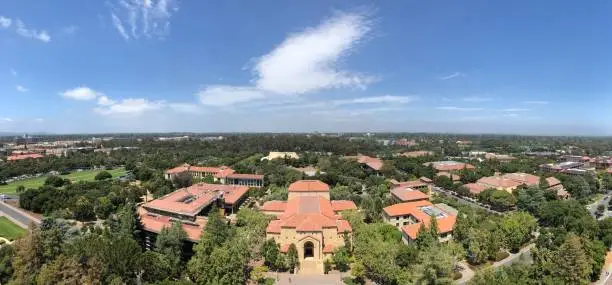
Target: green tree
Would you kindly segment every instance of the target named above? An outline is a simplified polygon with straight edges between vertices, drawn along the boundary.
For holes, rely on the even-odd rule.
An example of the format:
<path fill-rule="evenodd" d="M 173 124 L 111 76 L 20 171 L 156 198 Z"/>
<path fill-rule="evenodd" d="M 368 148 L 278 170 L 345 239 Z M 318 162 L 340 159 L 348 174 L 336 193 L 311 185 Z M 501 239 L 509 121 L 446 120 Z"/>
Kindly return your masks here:
<path fill-rule="evenodd" d="M 334 250 L 332 257 L 333 262 L 336 268 L 337 269 L 341 272 L 345 272 L 349 270 L 349 266 L 350 260 L 349 255 L 345 247 L 339 247 Z"/>
<path fill-rule="evenodd" d="M 427 230 L 423 223 L 421 225 L 417 233 L 417 236 L 415 242 L 418 248 L 421 250 L 437 245 L 438 241 L 438 237 L 437 235 L 433 235 L 434 231 L 430 230 Z"/>
<path fill-rule="evenodd" d="M 531 238 L 531 233 L 534 232 L 537 226 L 537 222 L 533 216 L 526 212 L 517 212 L 509 215 L 505 216 L 500 225 L 500 229 L 504 235 L 506 244 L 509 249 L 513 252 L 518 252 L 521 246 Z"/>
<path fill-rule="evenodd" d="M 164 227 L 157 236 L 155 247 L 156 251 L 163 255 L 167 259 L 169 264 L 173 270 L 173 276 L 179 276 L 182 266 L 182 262 L 181 262 L 184 240 L 188 237 L 180 222 L 173 222 L 171 227 Z"/>
<path fill-rule="evenodd" d="M 87 197 L 81 196 L 76 201 L 74 206 L 73 211 L 74 218 L 80 221 L 87 221 L 95 219 L 95 216 L 94 209 L 93 205 Z"/>
<path fill-rule="evenodd" d="M 94 179 L 100 181 L 100 180 L 104 180 L 112 178 L 112 176 L 109 172 L 105 171 L 100 171 L 94 178 Z"/>
<path fill-rule="evenodd" d="M 107 219 L 114 209 L 114 205 L 113 205 L 108 197 L 99 197 L 96 204 L 95 209 L 95 213 L 98 218 L 103 219 Z"/>
<path fill-rule="evenodd" d="M 278 256 L 279 258 L 280 250 L 278 245 L 273 238 L 269 238 L 262 246 L 261 253 L 264 259 L 264 263 L 272 268 L 276 270 L 278 270 L 278 268 L 276 267 Z"/>
<path fill-rule="evenodd" d="M 172 268 L 168 261 L 166 257 L 159 253 L 154 251 L 144 251 L 139 257 L 136 266 L 137 270 L 137 278 L 144 282 L 150 283 L 163 280 L 167 278 L 172 275 L 175 268 Z"/>
<path fill-rule="evenodd" d="M 332 200 L 351 200 L 352 194 L 349 187 L 347 186 L 343 186 L 339 185 L 330 189 L 330 196 Z"/>
<path fill-rule="evenodd" d="M 287 256 L 287 264 L 290 270 L 290 271 L 294 271 L 299 265 L 299 258 L 297 250 L 296 245 L 292 243 L 289 247 L 288 249 Z"/>
<path fill-rule="evenodd" d="M 480 264 L 485 262 L 489 256 L 487 249 L 487 245 L 489 236 L 485 230 L 474 228 L 470 230 L 468 241 L 468 258 L 471 264 Z"/>
<path fill-rule="evenodd" d="M 588 258 L 585 252 L 581 241 L 578 236 L 572 234 L 568 236 L 566 241 L 559 249 L 556 254 L 556 258 L 554 262 L 556 266 L 556 273 L 567 284 L 588 284 L 588 279 L 591 269 Z"/>
<path fill-rule="evenodd" d="M 351 274 L 355 279 L 358 283 L 363 284 L 365 279 L 366 273 L 366 269 L 362 262 L 356 261 L 358 262 L 353 263 L 351 267 Z"/>
<path fill-rule="evenodd" d="M 264 279 L 265 279 L 265 273 L 268 272 L 268 267 L 266 266 L 257 266 L 255 267 L 254 267 L 250 274 L 250 280 L 255 283 L 260 284 L 262 284 Z"/>

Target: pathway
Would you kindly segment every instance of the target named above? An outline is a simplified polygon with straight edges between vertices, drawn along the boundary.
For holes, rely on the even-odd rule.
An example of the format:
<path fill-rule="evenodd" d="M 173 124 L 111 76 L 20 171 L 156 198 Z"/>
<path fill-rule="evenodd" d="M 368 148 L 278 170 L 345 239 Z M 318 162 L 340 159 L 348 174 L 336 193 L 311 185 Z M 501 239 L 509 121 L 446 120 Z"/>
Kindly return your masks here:
<path fill-rule="evenodd" d="M 346 272 L 341 274 L 337 272 L 323 275 L 318 274 L 310 275 L 300 274 L 280 273 L 268 272 L 266 277 L 274 278 L 277 282 L 274 284 L 285 285 L 309 285 L 313 284 L 322 285 L 344 285 L 342 278 L 350 276 L 350 273 Z"/>
<path fill-rule="evenodd" d="M 27 229 L 31 223 L 40 224 L 41 220 L 21 210 L 2 201 L 0 204 L 0 212 L 5 216 L 15 223 L 23 228 Z"/>

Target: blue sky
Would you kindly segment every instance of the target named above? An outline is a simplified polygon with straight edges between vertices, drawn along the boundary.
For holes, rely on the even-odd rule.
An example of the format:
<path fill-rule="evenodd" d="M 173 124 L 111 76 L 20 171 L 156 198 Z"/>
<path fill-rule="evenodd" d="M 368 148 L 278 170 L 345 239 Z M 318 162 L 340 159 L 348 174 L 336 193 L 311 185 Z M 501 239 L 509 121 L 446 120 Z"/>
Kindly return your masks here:
<path fill-rule="evenodd" d="M 153 0 L 64 1 L 4 0 L 0 5 L 0 131 L 67 133 L 177 131 L 213 132 L 222 131 L 405 131 L 491 133 L 612 135 L 610 112 L 612 82 L 612 2 L 604 1 L 348 1 L 197 1 Z"/>

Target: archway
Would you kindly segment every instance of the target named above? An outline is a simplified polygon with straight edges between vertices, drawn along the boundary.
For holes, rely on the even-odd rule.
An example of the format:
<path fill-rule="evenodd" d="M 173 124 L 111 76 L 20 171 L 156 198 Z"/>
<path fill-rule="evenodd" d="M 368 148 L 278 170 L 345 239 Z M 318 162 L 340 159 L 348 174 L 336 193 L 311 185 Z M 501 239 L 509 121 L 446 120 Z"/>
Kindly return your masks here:
<path fill-rule="evenodd" d="M 309 241 L 304 243 L 304 259 L 308 258 L 309 257 L 314 257 L 314 244 L 311 242 Z"/>

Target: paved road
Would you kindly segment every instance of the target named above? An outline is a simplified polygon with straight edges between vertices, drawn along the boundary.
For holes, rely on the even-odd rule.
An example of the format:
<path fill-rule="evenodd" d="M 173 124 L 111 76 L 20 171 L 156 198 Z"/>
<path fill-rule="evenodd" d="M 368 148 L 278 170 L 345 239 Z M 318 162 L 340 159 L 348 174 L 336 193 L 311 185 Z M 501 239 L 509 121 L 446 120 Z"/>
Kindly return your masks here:
<path fill-rule="evenodd" d="M 612 196 L 612 195 L 608 194 L 606 194 L 593 203 L 588 205 L 587 206 L 588 211 L 590 212 L 593 217 L 597 218 L 596 213 L 598 205 L 604 205 L 607 210 L 607 208 L 608 204 Z M 608 212 L 607 214 L 608 211 L 605 211 L 603 217 L 607 216 Z"/>
<path fill-rule="evenodd" d="M 29 224 L 33 222 L 33 223 L 40 224 L 40 220 L 25 213 L 16 208 L 9 205 L 3 202 L 0 202 L 0 212 L 5 213 L 3 214 L 7 216 L 11 219 L 17 222 L 21 226 L 26 228 L 30 225 Z"/>

